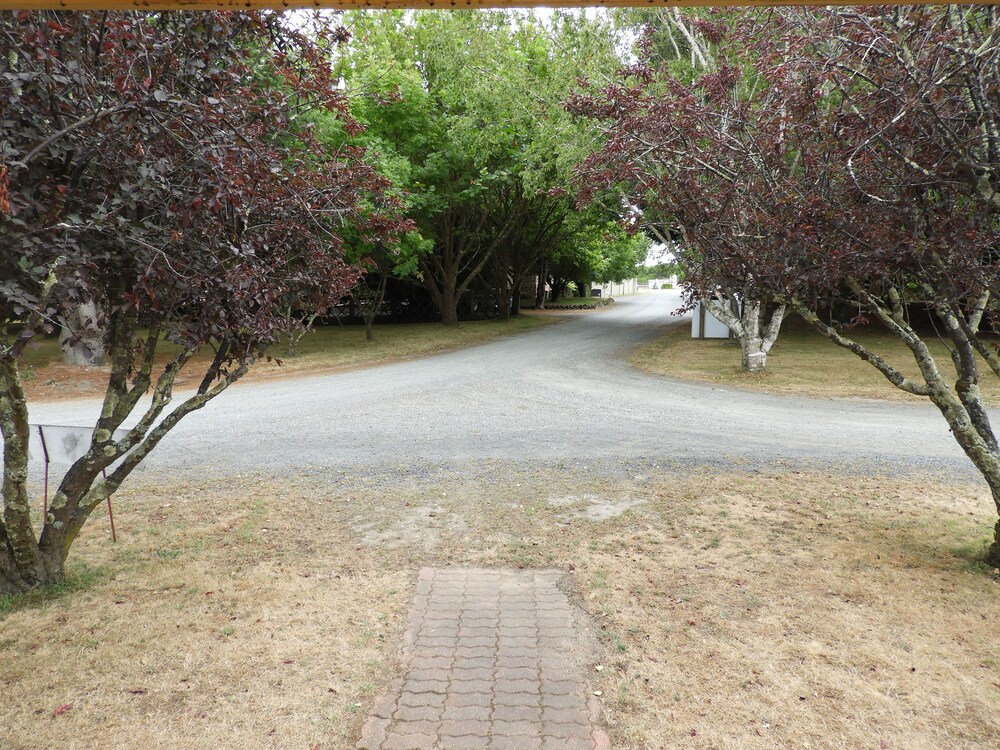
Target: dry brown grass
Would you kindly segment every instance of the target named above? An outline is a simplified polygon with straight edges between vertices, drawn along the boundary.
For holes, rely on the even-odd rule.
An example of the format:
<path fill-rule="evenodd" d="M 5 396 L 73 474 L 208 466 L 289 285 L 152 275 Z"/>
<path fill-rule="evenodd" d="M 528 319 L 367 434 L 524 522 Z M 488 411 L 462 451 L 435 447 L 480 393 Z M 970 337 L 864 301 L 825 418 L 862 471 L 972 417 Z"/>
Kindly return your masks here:
<path fill-rule="evenodd" d="M 377 695 L 384 674 L 393 670 L 396 638 L 409 595 L 411 573 L 403 566 L 387 566 L 378 550 L 357 547 L 350 532 L 331 519 L 320 498 L 257 487 L 250 481 L 243 486 L 178 486 L 162 492 L 150 487 L 119 494 L 115 511 L 120 543 L 111 546 L 104 519 L 98 517 L 74 550 L 76 565 L 87 564 L 106 572 L 90 589 L 8 615 L 0 624 L 0 693 L 0 747 L 33 750 L 40 748 L 351 748 L 368 705 Z"/>
<path fill-rule="evenodd" d="M 896 389 L 876 369 L 848 351 L 836 346 L 795 320 L 791 320 L 786 325 L 768 358 L 768 373 L 751 376 L 741 370 L 739 344 L 734 340 L 699 340 L 690 338 L 690 325 L 678 325 L 656 341 L 639 349 L 631 356 L 630 361 L 642 370 L 656 374 L 761 392 L 837 398 L 867 398 L 893 400 L 925 400 Z M 882 355 L 908 376 L 919 379 L 919 372 L 911 354 L 900 341 L 888 334 L 865 331 L 852 331 L 850 335 Z M 1000 379 L 993 377 L 984 365 L 982 389 L 986 403 L 1000 406 Z M 955 373 L 944 345 L 936 341 L 930 344 L 941 371 Z"/>
<path fill-rule="evenodd" d="M 483 321 L 465 322 L 458 326 L 448 327 L 436 323 L 379 325 L 375 330 L 375 342 L 366 342 L 364 328 L 360 326 L 322 326 L 304 337 L 295 356 L 288 356 L 286 344 L 275 345 L 270 352 L 276 359 L 271 362 L 261 361 L 237 384 L 335 372 L 387 364 L 441 353 L 488 342 L 499 337 L 523 332 L 555 322 L 558 318 L 527 314 L 507 321 Z M 102 396 L 107 385 L 109 367 L 84 368 L 62 364 L 56 339 L 47 339 L 31 346 L 20 364 L 28 400 L 45 401 Z M 198 354 L 176 380 L 178 388 L 196 387 L 204 375 L 210 360 L 209 354 Z M 162 366 L 176 349 L 164 343 L 157 362 Z"/>
<path fill-rule="evenodd" d="M 618 748 L 817 748 L 992 748 L 1000 743 L 1000 665 L 996 645 L 998 581 L 968 567 L 967 558 L 985 527 L 981 515 L 985 498 L 891 482 L 857 482 L 852 486 L 819 478 L 765 477 L 743 485 L 713 478 L 677 493 L 662 486 L 649 501 L 654 524 L 635 519 L 604 537 L 580 564 L 593 609 L 600 615 L 614 654 L 604 682 Z"/>
<path fill-rule="evenodd" d="M 350 748 L 367 709 L 391 676 L 413 573 L 423 563 L 559 567 L 572 573 L 585 608 L 596 618 L 605 648 L 598 683 L 616 750 L 826 748 L 993 750 L 1000 745 L 1000 668 L 996 624 L 1000 619 L 1000 577 L 976 564 L 992 520 L 991 503 L 982 488 L 937 482 L 797 474 L 654 474 L 626 479 L 577 472 L 499 468 L 407 479 L 278 480 L 262 477 L 159 489 L 138 485 L 118 497 L 119 545 L 108 543 L 105 520 L 98 518 L 74 551 L 76 560 L 105 572 L 90 587 L 35 607 L 17 609 L 0 622 L 0 723 L 2 748 Z"/>

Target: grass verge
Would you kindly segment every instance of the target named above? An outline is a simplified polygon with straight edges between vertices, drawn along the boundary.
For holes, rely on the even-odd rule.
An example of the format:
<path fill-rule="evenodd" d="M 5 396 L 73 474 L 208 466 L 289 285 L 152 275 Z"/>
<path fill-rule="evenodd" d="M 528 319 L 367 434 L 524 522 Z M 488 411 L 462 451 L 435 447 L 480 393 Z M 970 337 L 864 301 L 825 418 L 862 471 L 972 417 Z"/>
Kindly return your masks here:
<path fill-rule="evenodd" d="M 616 750 L 660 748 L 879 748 L 991 750 L 1000 744 L 1000 660 L 996 648 L 1000 579 L 977 563 L 992 520 L 989 499 L 979 487 L 816 474 L 659 474 L 622 478 L 563 471 L 497 467 L 409 478 L 298 478 L 289 483 L 263 476 L 173 485 L 147 477 L 117 497 L 118 545 L 110 544 L 105 520 L 96 516 L 74 550 L 74 564 L 105 572 L 75 592 L 43 601 L 14 603 L 0 622 L 0 723 L 4 750 L 41 747 L 348 748 L 356 741 L 365 713 L 392 676 L 414 573 L 421 564 L 553 567 L 568 571 L 598 624 L 605 651 L 596 677 Z"/>
<path fill-rule="evenodd" d="M 375 327 L 375 342 L 366 342 L 363 326 L 321 326 L 301 339 L 296 356 L 288 356 L 286 344 L 277 344 L 269 353 L 281 362 L 260 362 L 239 382 L 253 382 L 370 367 L 422 357 L 484 343 L 505 336 L 524 332 L 554 322 L 553 318 L 524 315 L 505 321 L 477 321 L 449 327 L 438 324 L 388 324 Z M 109 372 L 107 367 L 83 368 L 61 364 L 57 340 L 47 339 L 31 346 L 20 364 L 29 400 L 49 400 L 103 396 Z M 198 355 L 177 379 L 177 388 L 194 387 L 199 383 L 209 361 L 208 355 Z M 163 363 L 175 350 L 165 341 L 159 360 Z"/>
<path fill-rule="evenodd" d="M 588 297 L 562 297 L 555 301 L 546 304 L 546 309 L 571 309 L 575 308 L 586 309 L 598 309 L 612 305 L 614 302 L 614 298 Z"/>
<path fill-rule="evenodd" d="M 768 357 L 768 372 L 752 376 L 740 370 L 740 345 L 734 340 L 692 340 L 688 324 L 677 326 L 655 341 L 637 350 L 630 358 L 631 363 L 640 369 L 654 374 L 762 392 L 833 398 L 868 398 L 904 401 L 926 399 L 908 394 L 892 386 L 875 368 L 859 359 L 856 355 L 833 344 L 817 333 L 789 321 Z M 866 331 L 853 331 L 850 336 L 880 354 L 906 375 L 919 379 L 919 371 L 911 355 L 902 342 L 888 334 Z M 981 389 L 988 405 L 1000 405 L 1000 381 L 985 369 Z M 929 344 L 942 371 L 954 371 L 944 344 L 935 341 Z"/>

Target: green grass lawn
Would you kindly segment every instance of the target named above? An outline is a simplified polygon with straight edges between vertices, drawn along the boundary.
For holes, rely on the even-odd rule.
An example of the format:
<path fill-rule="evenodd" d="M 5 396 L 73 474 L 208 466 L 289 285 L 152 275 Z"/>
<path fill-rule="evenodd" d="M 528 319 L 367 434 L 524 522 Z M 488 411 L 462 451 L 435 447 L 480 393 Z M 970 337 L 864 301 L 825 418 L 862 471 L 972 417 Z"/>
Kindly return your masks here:
<path fill-rule="evenodd" d="M 849 397 L 906 400 L 921 399 L 896 389 L 879 372 L 852 353 L 833 344 L 796 319 L 787 321 L 768 359 L 767 373 L 752 376 L 741 371 L 740 364 L 740 349 L 736 340 L 692 340 L 689 325 L 679 325 L 656 341 L 638 350 L 631 358 L 632 364 L 648 372 L 689 380 L 693 380 L 763 392 L 795 394 L 818 397 Z M 899 340 L 887 333 L 875 330 L 853 330 L 850 336 L 883 356 L 907 375 L 919 379 L 919 372 L 910 352 Z M 1000 381 L 984 365 L 981 388 L 988 404 L 1000 406 Z M 954 370 L 944 344 L 933 340 L 930 346 L 942 371 L 951 374 Z"/>

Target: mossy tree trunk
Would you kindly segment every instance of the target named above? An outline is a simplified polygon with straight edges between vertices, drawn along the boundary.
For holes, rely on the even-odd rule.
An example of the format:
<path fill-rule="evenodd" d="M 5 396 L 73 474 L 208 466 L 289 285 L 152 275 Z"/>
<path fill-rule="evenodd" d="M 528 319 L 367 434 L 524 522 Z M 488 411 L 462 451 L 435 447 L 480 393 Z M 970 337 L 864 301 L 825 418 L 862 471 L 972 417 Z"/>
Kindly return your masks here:
<path fill-rule="evenodd" d="M 723 300 L 704 298 L 702 302 L 714 316 L 727 325 L 736 337 L 741 347 L 741 364 L 744 371 L 750 373 L 757 373 L 766 371 L 767 357 L 779 334 L 786 310 L 785 305 L 778 305 L 772 310 L 770 320 L 765 324 L 764 306 L 761 301 L 750 299 L 737 300 L 727 296 Z"/>
<path fill-rule="evenodd" d="M 92 301 L 87 301 L 78 305 L 71 316 L 68 316 L 59 335 L 59 341 L 63 362 L 70 365 L 83 366 L 98 366 L 106 364 L 105 341 L 106 332 L 102 326 L 97 305 Z"/>
<path fill-rule="evenodd" d="M 102 407 L 86 454 L 68 468 L 52 497 L 39 534 L 32 524 L 27 486 L 28 460 L 28 408 L 16 359 L 0 359 L 0 429 L 5 443 L 2 492 L 3 514 L 0 524 L 0 593 L 22 592 L 35 587 L 63 582 L 65 561 L 72 545 L 92 511 L 114 493 L 135 468 L 183 417 L 200 408 L 245 374 L 253 360 L 247 357 L 228 370 L 223 368 L 232 353 L 224 340 L 218 347 L 216 355 L 196 393 L 168 412 L 166 408 L 172 400 L 172 387 L 179 372 L 196 352 L 185 348 L 168 362 L 154 381 L 153 362 L 160 335 L 159 327 L 151 328 L 143 339 L 136 339 L 139 332 L 136 321 L 120 316 L 112 319 L 108 334 L 111 354 L 111 370 Z M 113 436 L 152 387 L 152 399 L 135 425 L 119 441 Z M 142 341 L 138 362 L 135 355 L 138 340 Z"/>
<path fill-rule="evenodd" d="M 858 299 L 909 349 L 920 371 L 920 379 L 910 379 L 875 352 L 846 336 L 836 328 L 821 321 L 812 309 L 799 302 L 793 302 L 796 311 L 818 331 L 836 344 L 850 351 L 877 369 L 896 387 L 903 391 L 929 399 L 942 413 L 956 441 L 981 474 L 990 490 L 997 512 L 1000 517 L 1000 448 L 982 399 L 979 384 L 983 364 L 992 376 L 1000 377 L 1000 355 L 978 335 L 984 312 L 994 304 L 989 292 L 983 292 L 977 301 L 962 302 L 941 294 L 926 285 L 921 290 L 928 299 L 935 300 L 931 306 L 949 343 L 956 379 L 952 384 L 939 367 L 926 343 L 908 321 L 902 290 L 889 285 L 882 296 L 877 296 L 852 279 L 849 286 Z M 1000 568 L 1000 520 L 993 528 L 993 538 L 987 552 L 987 563 Z"/>

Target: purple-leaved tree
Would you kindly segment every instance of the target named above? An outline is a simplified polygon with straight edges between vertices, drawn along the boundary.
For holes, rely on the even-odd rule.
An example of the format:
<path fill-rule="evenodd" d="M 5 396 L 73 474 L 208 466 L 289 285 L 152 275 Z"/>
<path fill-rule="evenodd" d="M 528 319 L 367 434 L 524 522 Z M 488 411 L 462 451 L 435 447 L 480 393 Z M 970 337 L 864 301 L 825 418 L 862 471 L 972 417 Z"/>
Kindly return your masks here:
<path fill-rule="evenodd" d="M 341 298 L 361 274 L 342 260 L 343 228 L 373 240 L 389 241 L 398 227 L 381 178 L 354 151 L 327 152 L 311 137 L 308 114 L 319 109 L 337 112 L 352 126 L 323 49 L 344 35 L 339 29 L 305 36 L 287 28 L 277 13 L 47 13 L 7 12 L 0 14 L 0 312 L 0 429 L 3 439 L 3 515 L 0 521 L 0 592 L 15 592 L 62 580 L 68 550 L 93 509 L 114 490 L 176 424 L 236 381 L 297 318 L 288 311 L 322 310 Z M 111 367 L 107 388 L 87 454 L 65 472 L 39 530 L 31 518 L 27 488 L 28 411 L 18 360 L 36 338 L 66 324 L 84 305 L 100 335 L 85 344 L 100 347 Z M 178 373 L 204 349 L 214 353 L 196 391 L 172 407 L 172 387 Z M 126 438 L 112 436 L 132 416 Z"/>

